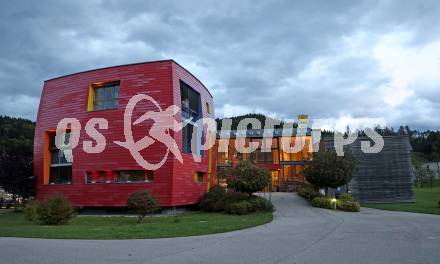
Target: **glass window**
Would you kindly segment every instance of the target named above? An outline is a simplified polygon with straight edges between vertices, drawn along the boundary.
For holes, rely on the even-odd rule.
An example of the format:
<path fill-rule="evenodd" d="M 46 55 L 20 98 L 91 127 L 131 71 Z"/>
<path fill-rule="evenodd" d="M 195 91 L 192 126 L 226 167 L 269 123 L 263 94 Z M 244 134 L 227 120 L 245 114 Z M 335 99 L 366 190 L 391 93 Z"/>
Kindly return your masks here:
<path fill-rule="evenodd" d="M 208 102 L 206 102 L 206 111 L 209 115 L 211 113 L 210 108 L 210 106 Z"/>
<path fill-rule="evenodd" d="M 182 151 L 185 153 L 192 153 L 191 146 L 191 140 L 193 135 L 194 129 L 194 124 L 201 116 L 201 107 L 200 94 L 194 90 L 189 86 L 181 81 L 180 83 L 181 97 L 182 117 L 187 124 L 182 131 Z M 202 144 L 202 142 L 199 143 Z"/>
<path fill-rule="evenodd" d="M 67 161 L 66 156 L 65 158 L 64 152 L 58 149 L 55 144 L 55 133 L 51 133 L 49 136 L 49 141 L 50 163 L 49 184 L 67 184 L 71 183 L 72 179 L 72 163 Z M 70 132 L 66 132 L 65 143 L 68 143 L 70 138 Z"/>
<path fill-rule="evenodd" d="M 191 124 L 187 124 L 182 130 L 182 151 L 185 153 L 192 153 L 191 148 L 191 141 L 194 128 L 195 127 Z"/>
<path fill-rule="evenodd" d="M 125 170 L 123 171 L 95 171 L 87 172 L 87 183 L 127 183 L 135 183 L 152 182 L 154 179 L 154 175 L 153 171 L 135 170 Z"/>
<path fill-rule="evenodd" d="M 131 171 L 119 171 L 118 174 L 117 178 L 117 182 L 149 182 L 153 181 L 153 172 L 151 171 L 133 170 Z"/>
<path fill-rule="evenodd" d="M 92 85 L 93 91 L 93 111 L 100 110 L 113 109 L 118 107 L 119 103 L 119 93 L 120 85 L 119 80 L 118 82 L 114 82 L 96 85 Z"/>
<path fill-rule="evenodd" d="M 205 173 L 203 172 L 196 172 L 195 175 L 195 182 L 200 183 L 204 181 L 204 179 Z"/>

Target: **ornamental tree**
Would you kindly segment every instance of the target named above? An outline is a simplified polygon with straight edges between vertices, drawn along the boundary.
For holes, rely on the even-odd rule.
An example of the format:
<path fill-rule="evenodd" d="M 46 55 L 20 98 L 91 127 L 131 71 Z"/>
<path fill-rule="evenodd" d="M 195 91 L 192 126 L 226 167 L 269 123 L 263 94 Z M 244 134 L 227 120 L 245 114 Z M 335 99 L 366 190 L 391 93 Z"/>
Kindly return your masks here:
<path fill-rule="evenodd" d="M 312 160 L 308 162 L 303 172 L 306 179 L 309 183 L 321 188 L 325 188 L 326 194 L 328 194 L 328 187 L 336 188 L 350 182 L 353 176 L 356 167 L 354 158 L 350 152 L 345 152 L 344 156 L 338 156 L 334 150 L 329 151 L 320 151 L 314 154 Z"/>
<path fill-rule="evenodd" d="M 138 215 L 138 221 L 139 223 L 143 223 L 143 221 L 146 215 L 153 212 L 157 211 L 159 208 L 159 206 L 157 202 L 153 196 L 147 191 L 143 190 L 144 191 L 138 191 L 131 194 L 128 199 L 127 204 L 128 208 L 129 208 L 135 211 Z"/>
<path fill-rule="evenodd" d="M 227 177 L 227 181 L 228 187 L 238 192 L 247 193 L 250 197 L 252 193 L 260 191 L 264 189 L 270 182 L 270 175 L 267 169 L 257 167 L 251 162 L 247 160 L 241 160 L 238 165 L 232 169 L 232 174 Z"/>

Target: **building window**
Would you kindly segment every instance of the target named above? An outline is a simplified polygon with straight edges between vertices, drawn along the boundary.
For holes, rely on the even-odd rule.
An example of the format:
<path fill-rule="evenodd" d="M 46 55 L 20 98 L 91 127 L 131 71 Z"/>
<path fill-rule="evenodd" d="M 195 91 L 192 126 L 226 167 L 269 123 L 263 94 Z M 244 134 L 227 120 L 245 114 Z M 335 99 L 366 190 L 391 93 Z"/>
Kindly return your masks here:
<path fill-rule="evenodd" d="M 187 153 L 191 153 L 191 145 L 192 135 L 194 130 L 194 126 L 193 125 L 188 123 L 182 130 L 182 148 L 183 152 Z"/>
<path fill-rule="evenodd" d="M 182 131 L 182 151 L 185 153 L 192 153 L 191 146 L 191 141 L 194 131 L 195 123 L 201 116 L 201 107 L 200 94 L 198 93 L 185 83 L 181 82 L 180 84 L 181 96 L 182 119 L 185 124 L 185 126 Z"/>
<path fill-rule="evenodd" d="M 90 88 L 89 96 L 89 100 L 88 111 L 94 111 L 112 109 L 118 108 L 119 103 L 119 99 L 120 81 L 115 81 L 117 82 L 112 82 L 100 84 L 92 84 Z"/>
<path fill-rule="evenodd" d="M 209 115 L 211 113 L 210 108 L 210 106 L 208 102 L 206 102 L 206 111 Z"/>
<path fill-rule="evenodd" d="M 56 147 L 55 142 L 55 133 L 49 133 L 49 143 L 50 161 L 49 180 L 49 184 L 70 184 L 72 180 L 72 163 L 67 160 L 63 152 Z M 70 132 L 67 132 L 65 139 L 65 144 L 69 143 L 70 136 Z"/>
<path fill-rule="evenodd" d="M 194 177 L 194 179 L 196 183 L 200 183 L 204 182 L 205 176 L 206 173 L 202 172 L 195 172 Z"/>
<path fill-rule="evenodd" d="M 125 170 L 121 171 L 92 171 L 87 173 L 87 184 L 100 183 L 141 183 L 150 182 L 154 181 L 154 171 L 134 170 Z"/>

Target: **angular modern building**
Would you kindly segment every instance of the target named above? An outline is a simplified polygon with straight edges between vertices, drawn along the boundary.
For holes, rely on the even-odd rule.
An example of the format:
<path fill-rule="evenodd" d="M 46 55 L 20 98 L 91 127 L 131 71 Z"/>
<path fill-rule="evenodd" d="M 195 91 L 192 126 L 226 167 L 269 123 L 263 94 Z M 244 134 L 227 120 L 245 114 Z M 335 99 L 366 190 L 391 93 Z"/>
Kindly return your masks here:
<path fill-rule="evenodd" d="M 71 74 L 45 81 L 40 103 L 35 131 L 34 154 L 34 172 L 37 180 L 36 193 L 37 199 L 43 200 L 50 196 L 60 194 L 66 197 L 76 206 L 120 207 L 126 205 L 127 198 L 133 191 L 148 190 L 157 198 L 162 206 L 177 206 L 197 203 L 209 187 L 215 174 L 215 151 L 201 151 L 201 162 L 194 161 L 192 153 L 191 142 L 192 135 L 197 129 L 194 122 L 201 117 L 214 117 L 212 96 L 205 86 L 192 74 L 173 60 L 165 60 L 110 67 Z M 156 170 L 146 170 L 138 164 L 127 149 L 116 143 L 125 141 L 124 118 L 126 107 L 130 99 L 139 94 L 147 95 L 155 101 L 149 100 L 139 101 L 133 109 L 131 126 L 134 141 L 138 141 L 147 136 L 154 124 L 152 119 L 147 119 L 137 125 L 132 123 L 148 111 L 166 110 L 169 106 L 174 105 L 182 108 L 175 116 L 175 121 L 185 123 L 184 129 L 177 131 L 171 131 L 172 123 L 161 123 L 156 127 L 163 131 L 176 142 L 182 157 L 182 163 L 171 153 L 166 145 L 159 141 L 149 142 L 149 146 L 139 151 L 143 158 L 150 163 L 156 164 L 164 160 L 163 166 Z M 78 145 L 72 150 L 73 162 L 54 144 L 57 125 L 63 118 L 76 118 L 80 124 Z M 95 147 L 100 133 L 106 144 L 101 153 L 86 153 L 85 146 Z M 98 119 L 107 119 L 108 127 L 95 125 L 88 126 L 88 121 Z M 65 131 L 70 135 L 75 128 L 71 127 Z"/>

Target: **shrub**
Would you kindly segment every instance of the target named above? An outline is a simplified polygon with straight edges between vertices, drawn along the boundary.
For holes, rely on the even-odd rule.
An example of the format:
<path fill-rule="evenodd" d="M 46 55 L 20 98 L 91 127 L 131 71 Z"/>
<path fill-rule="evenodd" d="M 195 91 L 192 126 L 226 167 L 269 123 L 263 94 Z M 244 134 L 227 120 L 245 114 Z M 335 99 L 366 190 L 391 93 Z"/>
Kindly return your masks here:
<path fill-rule="evenodd" d="M 233 214 L 242 215 L 247 214 L 253 212 L 257 211 L 256 210 L 255 206 L 249 201 L 245 200 L 242 201 L 229 204 L 225 207 L 225 212 L 229 214 Z"/>
<path fill-rule="evenodd" d="M 250 199 L 247 194 L 231 191 L 227 192 L 221 188 L 214 188 L 207 193 L 206 193 L 202 200 L 201 204 L 202 210 L 209 212 L 221 212 L 225 211 L 226 206 L 230 205 L 230 204 Z"/>
<path fill-rule="evenodd" d="M 355 201 L 353 197 L 350 194 L 346 193 L 341 193 L 338 198 L 339 198 L 339 200 L 343 201 L 347 201 L 354 202 Z"/>
<path fill-rule="evenodd" d="M 214 188 L 211 188 L 209 192 L 208 192 L 204 195 L 200 204 L 202 210 L 209 212 L 219 212 L 224 210 L 225 202 L 226 192 L 224 188 L 216 187 L 212 187 Z"/>
<path fill-rule="evenodd" d="M 336 202 L 337 208 L 338 209 L 343 211 L 352 212 L 359 212 L 360 210 L 360 205 L 358 202 L 350 201 L 344 201 L 340 200 Z"/>
<path fill-rule="evenodd" d="M 247 160 L 242 160 L 233 170 L 232 175 L 227 177 L 227 181 L 228 187 L 238 192 L 248 193 L 249 197 L 253 193 L 262 190 L 269 185 L 270 181 L 270 175 L 267 169 L 257 167 L 251 162 Z"/>
<path fill-rule="evenodd" d="M 238 192 L 230 191 L 228 192 L 227 192 L 225 197 L 224 198 L 225 203 L 228 204 L 242 201 L 247 200 L 250 198 L 247 194 Z"/>
<path fill-rule="evenodd" d="M 311 186 L 300 186 L 298 189 L 298 193 L 300 196 L 309 200 L 312 200 L 317 197 L 323 197 L 323 196 L 320 192 L 316 190 Z"/>
<path fill-rule="evenodd" d="M 438 206 L 440 207 L 440 199 L 438 202 Z"/>
<path fill-rule="evenodd" d="M 153 196 L 147 191 L 143 190 L 144 191 L 138 191 L 131 194 L 128 199 L 127 204 L 128 208 L 129 208 L 135 211 L 138 215 L 138 221 L 139 223 L 143 223 L 143 221 L 146 215 L 153 212 L 157 211 L 159 208 L 159 206 L 157 202 Z"/>
<path fill-rule="evenodd" d="M 71 204 L 65 197 L 61 196 L 55 196 L 49 198 L 40 204 L 37 208 L 37 213 L 39 221 L 45 224 L 54 225 L 67 224 L 68 220 L 72 217 L 73 213 L 73 208 Z"/>
<path fill-rule="evenodd" d="M 332 201 L 330 197 L 315 197 L 312 201 L 312 206 L 315 207 L 331 209 L 335 208 L 333 206 L 333 205 Z"/>
<path fill-rule="evenodd" d="M 265 212 L 272 212 L 274 211 L 274 207 L 272 203 L 268 200 L 262 197 L 256 196 L 257 197 L 252 197 L 252 199 L 250 201 L 256 211 Z"/>
<path fill-rule="evenodd" d="M 23 212 L 24 214 L 25 219 L 31 221 L 37 221 L 38 219 L 38 208 L 40 205 L 38 201 L 36 200 L 29 200 L 24 206 Z"/>

